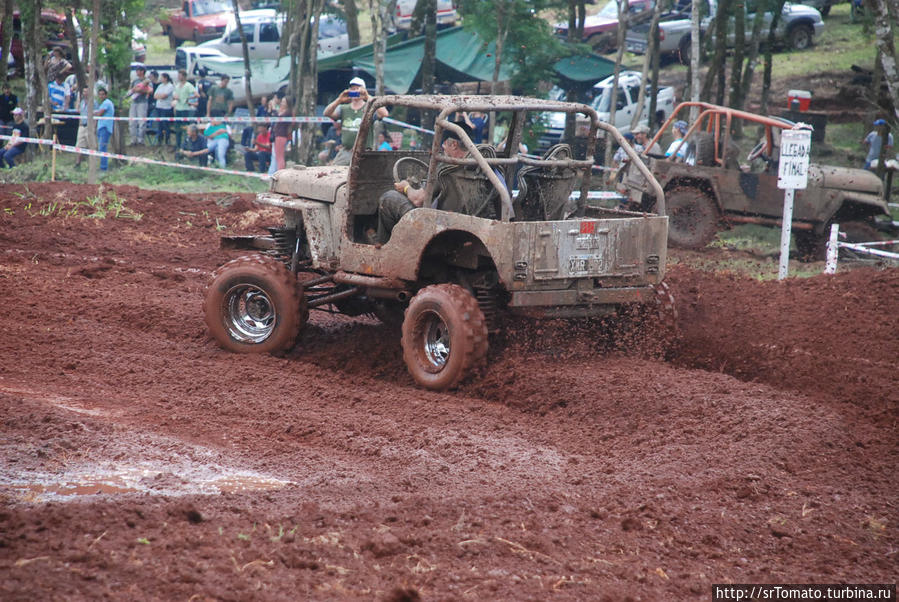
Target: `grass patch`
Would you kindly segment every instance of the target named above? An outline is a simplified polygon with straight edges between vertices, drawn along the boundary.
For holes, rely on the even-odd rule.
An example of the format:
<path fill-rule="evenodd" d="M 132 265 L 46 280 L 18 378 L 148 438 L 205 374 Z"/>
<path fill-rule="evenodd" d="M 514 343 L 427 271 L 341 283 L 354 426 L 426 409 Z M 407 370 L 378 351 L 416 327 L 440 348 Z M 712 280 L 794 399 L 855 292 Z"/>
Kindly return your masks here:
<path fill-rule="evenodd" d="M 222 174 L 139 163 L 117 166 L 118 161 L 111 161 L 109 172 L 98 172 L 98 181 L 102 183 L 136 186 L 142 188 L 184 193 L 227 192 L 262 192 L 268 189 L 268 182 L 255 177 Z M 0 170 L 0 183 L 49 182 L 52 175 L 50 154 L 38 154 L 29 162 L 12 169 Z M 56 180 L 83 184 L 88 182 L 88 164 L 84 163 L 79 167 L 74 167 L 74 156 L 63 153 L 57 155 Z"/>

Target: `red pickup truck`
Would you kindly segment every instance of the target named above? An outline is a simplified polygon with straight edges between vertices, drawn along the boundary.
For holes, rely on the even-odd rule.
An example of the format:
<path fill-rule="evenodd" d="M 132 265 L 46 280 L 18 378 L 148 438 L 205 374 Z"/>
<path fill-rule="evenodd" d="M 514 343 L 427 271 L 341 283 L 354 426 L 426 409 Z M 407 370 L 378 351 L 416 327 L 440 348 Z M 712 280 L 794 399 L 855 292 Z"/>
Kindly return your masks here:
<path fill-rule="evenodd" d="M 192 40 L 197 43 L 221 37 L 233 12 L 232 3 L 219 0 L 183 0 L 181 8 L 172 10 L 167 17 L 160 19 L 160 23 L 164 34 L 168 36 L 171 48 L 177 48 L 183 41 Z"/>

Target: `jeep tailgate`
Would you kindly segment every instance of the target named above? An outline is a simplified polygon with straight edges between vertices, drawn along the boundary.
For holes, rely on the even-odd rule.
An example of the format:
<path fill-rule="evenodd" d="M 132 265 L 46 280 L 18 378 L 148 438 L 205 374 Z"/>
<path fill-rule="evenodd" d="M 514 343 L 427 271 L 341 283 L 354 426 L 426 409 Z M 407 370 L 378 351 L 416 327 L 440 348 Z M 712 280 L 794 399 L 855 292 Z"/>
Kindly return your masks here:
<path fill-rule="evenodd" d="M 609 219 L 587 219 L 567 221 L 518 223 L 514 282 L 534 282 L 588 278 L 606 278 L 628 283 L 632 285 L 654 283 L 661 279 L 666 255 L 666 217 L 649 216 L 645 217 Z"/>

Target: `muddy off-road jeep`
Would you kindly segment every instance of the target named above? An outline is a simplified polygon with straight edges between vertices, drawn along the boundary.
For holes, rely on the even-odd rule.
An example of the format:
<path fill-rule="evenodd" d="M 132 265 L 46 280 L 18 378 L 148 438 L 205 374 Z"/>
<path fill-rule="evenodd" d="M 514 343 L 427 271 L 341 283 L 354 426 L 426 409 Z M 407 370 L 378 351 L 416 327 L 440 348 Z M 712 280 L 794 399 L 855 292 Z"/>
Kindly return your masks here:
<path fill-rule="evenodd" d="M 792 122 L 774 117 L 766 117 L 711 104 L 687 102 L 679 105 L 652 141 L 658 141 L 676 120 L 688 120 L 691 106 L 699 108 L 699 116 L 682 140 L 685 152 L 683 158 L 651 156 L 645 158 L 650 170 L 665 190 L 669 228 L 669 240 L 672 245 L 687 248 L 703 248 L 713 239 L 717 231 L 732 224 L 751 223 L 780 227 L 783 214 L 784 191 L 776 186 L 781 131 L 795 126 Z M 872 232 L 877 216 L 888 216 L 887 195 L 882 182 L 876 175 L 865 170 L 813 164 L 809 164 L 807 188 L 795 190 L 792 230 L 800 257 L 804 259 L 823 259 L 830 223 L 839 223 L 861 231 Z M 655 185 L 631 164 L 622 181 L 633 207 L 649 210 L 655 205 L 653 189 Z M 867 228 L 859 228 L 859 222 L 867 224 Z"/>
<path fill-rule="evenodd" d="M 401 323 L 404 358 L 412 377 L 423 387 L 440 390 L 452 387 L 483 361 L 500 310 L 536 317 L 587 317 L 607 314 L 623 304 L 656 303 L 666 264 L 667 216 L 586 207 L 593 157 L 574 158 L 568 145 L 556 145 L 539 158 L 508 151 L 517 148 L 529 115 L 550 111 L 581 113 L 591 121 L 591 137 L 599 127 L 609 132 L 639 162 L 636 154 L 615 128 L 600 121 L 588 105 L 503 96 L 384 96 L 368 101 L 349 168 L 332 166 L 288 168 L 275 173 L 269 192 L 259 194 L 255 203 L 283 209 L 284 222 L 260 237 L 223 237 L 222 247 L 257 250 L 257 254 L 232 260 L 216 270 L 205 294 L 204 313 L 210 333 L 226 349 L 237 352 L 283 352 L 293 347 L 311 308 L 353 315 L 373 314 L 386 322 Z M 376 151 L 365 147 L 375 110 L 387 105 L 436 114 L 434 141 L 429 150 Z M 379 197 L 403 179 L 425 189 L 425 204 L 403 215 L 385 244 L 369 243 L 370 230 L 377 228 Z M 460 110 L 508 115 L 510 126 L 505 151 L 474 143 L 462 128 L 449 119 Z M 454 159 L 441 150 L 442 131 L 455 131 L 469 155 Z M 458 207 L 431 207 L 436 188 L 455 189 Z M 656 197 L 664 210 L 664 191 L 656 184 Z M 653 182 L 653 176 L 644 167 L 644 177 Z"/>

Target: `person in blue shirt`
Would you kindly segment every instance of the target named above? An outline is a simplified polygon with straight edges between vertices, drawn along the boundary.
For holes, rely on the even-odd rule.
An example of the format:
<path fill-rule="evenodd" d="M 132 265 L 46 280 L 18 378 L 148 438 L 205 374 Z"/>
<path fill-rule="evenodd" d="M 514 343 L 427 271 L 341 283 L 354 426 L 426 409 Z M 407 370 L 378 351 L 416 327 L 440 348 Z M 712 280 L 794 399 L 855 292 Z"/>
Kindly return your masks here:
<path fill-rule="evenodd" d="M 48 82 L 48 92 L 53 112 L 59 112 L 67 110 L 71 96 L 71 91 L 69 87 L 64 81 L 63 73 L 59 73 L 55 81 Z"/>
<path fill-rule="evenodd" d="M 687 144 L 681 144 L 684 136 L 688 130 L 688 125 L 686 121 L 678 120 L 672 124 L 672 132 L 674 139 L 665 153 L 665 157 L 669 158 L 676 153 L 675 160 L 683 161 L 686 155 Z"/>
<path fill-rule="evenodd" d="M 111 118 L 115 116 L 115 109 L 112 101 L 108 98 L 108 94 L 106 88 L 99 88 L 97 92 L 99 102 L 94 114 L 97 118 L 97 128 L 98 150 L 101 152 L 106 152 L 108 148 L 108 144 L 113 132 L 114 122 Z M 100 164 L 101 171 L 108 171 L 108 157 L 102 157 Z"/>

